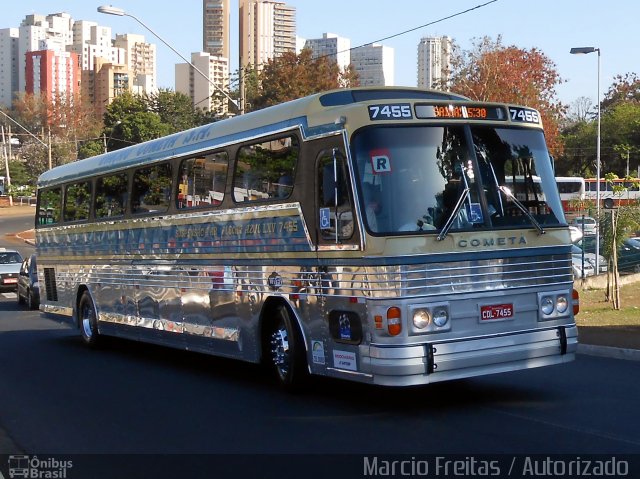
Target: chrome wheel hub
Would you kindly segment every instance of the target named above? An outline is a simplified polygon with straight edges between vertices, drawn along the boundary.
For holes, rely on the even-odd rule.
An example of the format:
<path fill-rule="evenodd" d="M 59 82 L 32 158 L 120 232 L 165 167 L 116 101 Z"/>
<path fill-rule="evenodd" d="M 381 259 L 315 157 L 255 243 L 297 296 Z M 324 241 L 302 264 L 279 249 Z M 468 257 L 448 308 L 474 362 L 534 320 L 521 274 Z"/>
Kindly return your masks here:
<path fill-rule="evenodd" d="M 272 333 L 270 345 L 271 345 L 271 352 L 272 360 L 278 371 L 281 377 L 286 376 L 289 370 L 290 364 L 289 349 L 288 334 L 286 330 L 283 326 L 281 326 Z"/>
<path fill-rule="evenodd" d="M 83 310 L 82 319 L 82 326 L 85 337 L 90 338 L 93 336 L 93 331 L 91 321 L 91 315 L 90 311 L 86 308 Z"/>

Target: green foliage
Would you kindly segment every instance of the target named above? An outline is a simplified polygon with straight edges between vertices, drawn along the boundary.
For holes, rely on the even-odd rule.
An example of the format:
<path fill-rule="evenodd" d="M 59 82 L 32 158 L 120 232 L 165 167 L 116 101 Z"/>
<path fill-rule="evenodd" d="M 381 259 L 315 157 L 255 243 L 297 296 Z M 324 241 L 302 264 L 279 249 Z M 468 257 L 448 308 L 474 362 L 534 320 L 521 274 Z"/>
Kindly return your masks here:
<path fill-rule="evenodd" d="M 145 96 L 144 100 L 149 110 L 158 115 L 162 123 L 169 125 L 169 132 L 173 133 L 193 128 L 202 124 L 202 115 L 194 108 L 190 98 L 185 94 L 164 89 L 155 94 Z"/>
<path fill-rule="evenodd" d="M 107 108 L 104 118 L 104 132 L 107 137 L 108 150 L 115 150 L 135 144 L 164 136 L 171 133 L 171 126 L 163 122 L 158 114 L 151 111 L 143 96 L 124 93 L 113 101 Z"/>
<path fill-rule="evenodd" d="M 82 159 L 87 158 L 98 155 L 104 153 L 104 144 L 103 140 L 90 140 L 81 144 L 78 151 L 78 159 Z"/>
<path fill-rule="evenodd" d="M 12 186 L 35 186 L 36 178 L 29 171 L 26 165 L 23 161 L 17 160 L 13 160 L 9 161 L 9 169 Z"/>
<path fill-rule="evenodd" d="M 602 112 L 601 119 L 601 170 L 613 172 L 621 177 L 626 176 L 627 152 L 629 153 L 631 171 L 635 171 L 640 153 L 640 103 L 630 102 L 624 102 L 610 106 L 606 112 Z M 597 120 L 587 120 L 577 121 L 568 125 L 563 129 L 562 136 L 564 143 L 564 153 L 558 160 L 556 164 L 557 175 L 595 176 L 596 166 L 597 132 Z"/>

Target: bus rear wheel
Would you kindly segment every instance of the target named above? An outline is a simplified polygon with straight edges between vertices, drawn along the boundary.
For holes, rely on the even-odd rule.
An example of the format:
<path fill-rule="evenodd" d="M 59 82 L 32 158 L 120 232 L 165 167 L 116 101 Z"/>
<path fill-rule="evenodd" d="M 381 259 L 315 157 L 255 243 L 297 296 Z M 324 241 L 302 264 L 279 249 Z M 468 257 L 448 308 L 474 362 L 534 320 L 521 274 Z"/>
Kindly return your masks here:
<path fill-rule="evenodd" d="M 277 380 L 285 389 L 292 391 L 299 391 L 303 385 L 308 375 L 304 345 L 301 334 L 292 320 L 288 309 L 284 306 L 279 306 L 274 319 L 270 323 L 268 334 L 268 356 L 267 360 L 274 372 Z"/>
<path fill-rule="evenodd" d="M 83 342 L 90 347 L 96 347 L 100 341 L 100 336 L 98 331 L 97 314 L 93 301 L 89 293 L 86 290 L 82 295 L 79 303 L 77 315 L 78 317 L 78 324 Z"/>

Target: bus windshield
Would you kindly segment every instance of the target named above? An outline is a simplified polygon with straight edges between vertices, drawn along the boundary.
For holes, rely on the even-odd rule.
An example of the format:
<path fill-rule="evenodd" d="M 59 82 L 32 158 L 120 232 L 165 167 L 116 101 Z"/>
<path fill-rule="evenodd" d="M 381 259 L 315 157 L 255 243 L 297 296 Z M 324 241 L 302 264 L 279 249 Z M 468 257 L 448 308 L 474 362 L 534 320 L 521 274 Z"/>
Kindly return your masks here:
<path fill-rule="evenodd" d="M 375 234 L 415 234 L 446 229 L 457 230 L 472 230 L 498 228 L 531 228 L 534 223 L 545 226 L 565 223 L 558 191 L 542 131 L 530 129 L 502 128 L 487 126 L 430 126 L 403 127 L 377 126 L 363 129 L 354 135 L 353 146 L 356 172 L 361 190 L 363 216 L 368 232 Z"/>

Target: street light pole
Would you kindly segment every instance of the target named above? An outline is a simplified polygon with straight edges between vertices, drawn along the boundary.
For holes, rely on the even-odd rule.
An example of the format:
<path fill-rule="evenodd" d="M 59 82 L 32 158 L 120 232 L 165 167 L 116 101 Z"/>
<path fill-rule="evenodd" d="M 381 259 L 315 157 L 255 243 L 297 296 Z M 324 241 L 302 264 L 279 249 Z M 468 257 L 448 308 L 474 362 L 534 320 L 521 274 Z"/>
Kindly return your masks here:
<path fill-rule="evenodd" d="M 597 103 L 598 107 L 597 112 L 597 140 L 596 163 L 596 214 L 597 226 L 595 243 L 596 265 L 596 276 L 600 271 L 599 267 L 600 249 L 600 215 L 601 187 L 600 183 L 601 173 L 601 113 L 600 90 L 600 60 L 601 52 L 600 48 L 592 47 L 576 47 L 570 49 L 570 54 L 587 54 L 597 52 Z"/>
<path fill-rule="evenodd" d="M 233 99 L 230 95 L 217 85 L 204 73 L 166 41 L 162 37 L 136 16 L 126 12 L 120 8 L 108 5 L 98 6 L 97 11 L 100 13 L 118 16 L 127 16 L 135 20 L 168 47 L 200 75 L 208 81 L 212 86 L 226 97 L 234 106 L 238 111 L 242 111 L 237 101 Z"/>

